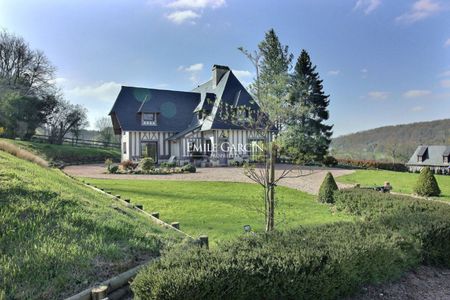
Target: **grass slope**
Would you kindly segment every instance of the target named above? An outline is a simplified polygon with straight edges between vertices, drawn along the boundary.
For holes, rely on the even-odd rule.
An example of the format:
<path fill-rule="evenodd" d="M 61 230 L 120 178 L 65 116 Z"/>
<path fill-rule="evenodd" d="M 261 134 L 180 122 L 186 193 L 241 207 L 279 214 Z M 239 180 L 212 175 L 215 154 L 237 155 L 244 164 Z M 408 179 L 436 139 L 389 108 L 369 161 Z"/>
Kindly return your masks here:
<path fill-rule="evenodd" d="M 198 182 L 139 180 L 116 180 L 88 179 L 89 182 L 132 200 L 132 203 L 139 203 L 144 205 L 144 210 L 149 212 L 158 211 L 162 220 L 170 223 L 176 221 L 180 222 L 181 229 L 192 235 L 208 234 L 212 243 L 238 236 L 243 232 L 243 225 L 250 224 L 254 230 L 260 230 L 264 229 L 264 215 L 255 209 L 263 209 L 263 203 L 260 186 L 254 184 L 221 182 Z M 278 186 L 277 191 L 279 199 L 276 220 L 281 223 L 276 226 L 280 228 L 289 228 L 304 225 L 320 224 L 342 220 L 350 220 L 351 218 L 342 214 L 333 214 L 327 205 L 317 203 L 314 196 L 296 190 Z"/>
<path fill-rule="evenodd" d="M 354 173 L 336 178 L 338 182 L 355 184 L 358 183 L 364 186 L 379 186 L 383 185 L 384 181 L 389 181 L 393 187 L 393 191 L 396 192 L 408 194 L 412 194 L 415 185 L 419 175 L 414 173 L 404 173 L 388 171 L 374 170 L 359 170 Z M 450 176 L 439 175 L 435 175 L 441 191 L 441 195 L 438 199 L 448 201 L 450 201 Z"/>
<path fill-rule="evenodd" d="M 173 242 L 180 238 L 172 232 L 151 224 L 146 218 L 127 208 L 118 209 L 119 205 L 108 198 L 63 175 L 60 170 L 44 168 L 0 151 L 0 294 L 6 293 L 6 299 L 56 299 L 68 296 L 137 265 L 153 256 L 159 255 L 160 249 L 165 243 L 162 239 Z"/>
<path fill-rule="evenodd" d="M 116 161 L 120 160 L 120 149 L 95 148 L 66 145 L 57 145 L 34 142 L 5 139 L 0 139 L 0 141 L 9 142 L 36 154 L 49 161 L 69 163 L 92 162 L 101 162 L 109 158 L 116 160 Z"/>

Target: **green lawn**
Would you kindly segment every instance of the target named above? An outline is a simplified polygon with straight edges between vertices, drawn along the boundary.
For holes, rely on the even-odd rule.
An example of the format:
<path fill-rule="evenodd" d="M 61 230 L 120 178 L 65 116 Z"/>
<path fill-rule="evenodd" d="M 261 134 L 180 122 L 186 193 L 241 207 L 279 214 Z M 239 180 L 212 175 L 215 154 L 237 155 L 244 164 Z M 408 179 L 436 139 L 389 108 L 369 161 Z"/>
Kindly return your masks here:
<path fill-rule="evenodd" d="M 336 178 L 338 182 L 347 183 L 358 183 L 362 186 L 379 186 L 383 185 L 385 181 L 389 181 L 393 187 L 393 191 L 401 193 L 411 194 L 413 193 L 413 189 L 419 175 L 414 173 L 406 173 L 389 171 L 379 170 L 358 170 L 354 173 Z M 450 201 L 450 176 L 440 175 L 435 175 L 436 178 L 442 193 L 438 199 Z"/>
<path fill-rule="evenodd" d="M 4 292 L 7 299 L 61 299 L 127 270 L 159 254 L 160 248 L 168 241 L 176 242 L 182 238 L 172 230 L 164 229 L 151 223 L 148 218 L 131 209 L 121 206 L 115 201 L 65 176 L 60 170 L 41 167 L 33 163 L 19 159 L 0 150 L 0 300 Z"/>
<path fill-rule="evenodd" d="M 119 161 L 120 159 L 120 149 L 96 148 L 84 147 L 68 145 L 56 145 L 43 143 L 14 140 L 0 138 L 0 141 L 9 142 L 36 154 L 48 161 L 62 162 L 67 163 L 96 162 L 102 162 L 109 158 Z"/>
<path fill-rule="evenodd" d="M 205 182 L 134 180 L 118 180 L 88 179 L 89 182 L 126 198 L 130 198 L 133 203 L 144 204 L 144 210 L 149 212 L 156 211 L 160 212 L 160 218 L 168 223 L 176 221 L 180 222 L 181 229 L 194 236 L 205 234 L 209 236 L 212 243 L 216 243 L 221 240 L 226 240 L 243 233 L 243 226 L 249 224 L 256 230 L 262 230 L 264 226 L 264 215 L 256 210 L 263 208 L 263 201 L 260 196 L 261 188 L 255 184 L 220 182 Z M 276 217 L 279 228 L 286 228 L 301 225 L 313 225 L 342 220 L 351 220 L 351 217 L 341 214 L 333 214 L 327 205 L 317 203 L 314 196 L 296 190 L 278 186 L 277 191 L 280 204 L 277 209 L 279 213 Z"/>

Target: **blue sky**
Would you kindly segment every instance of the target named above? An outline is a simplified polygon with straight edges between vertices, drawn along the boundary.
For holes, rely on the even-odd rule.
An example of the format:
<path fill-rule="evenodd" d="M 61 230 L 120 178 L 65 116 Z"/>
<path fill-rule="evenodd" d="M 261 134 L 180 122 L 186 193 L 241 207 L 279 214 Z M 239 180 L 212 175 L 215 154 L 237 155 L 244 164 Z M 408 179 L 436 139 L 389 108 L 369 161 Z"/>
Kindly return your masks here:
<path fill-rule="evenodd" d="M 245 85 L 251 82 L 254 72 L 252 66 L 236 48 L 242 46 L 251 50 L 263 39 L 265 31 L 274 27 L 282 42 L 297 56 L 303 48 L 308 50 L 323 80 L 326 92 L 330 94 L 330 123 L 334 123 L 334 136 L 385 125 L 446 118 L 450 117 L 450 1 L 438 0 L 328 0 L 279 1 L 245 0 L 45 0 L 40 1 L 12 0 L 0 0 L 0 26 L 23 37 L 35 48 L 43 50 L 57 68 L 57 81 L 71 102 L 82 104 L 88 108 L 91 125 L 100 117 L 108 113 L 121 85 L 187 90 L 210 78 L 212 64 L 230 65 Z"/>

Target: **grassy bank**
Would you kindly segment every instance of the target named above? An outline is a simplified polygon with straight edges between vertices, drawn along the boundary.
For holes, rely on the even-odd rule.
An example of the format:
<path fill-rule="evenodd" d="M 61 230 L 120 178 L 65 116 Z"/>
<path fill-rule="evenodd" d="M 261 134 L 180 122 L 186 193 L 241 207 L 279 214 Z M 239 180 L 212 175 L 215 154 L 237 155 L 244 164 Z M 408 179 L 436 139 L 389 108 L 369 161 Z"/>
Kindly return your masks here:
<path fill-rule="evenodd" d="M 11 143 L 36 154 L 48 161 L 52 162 L 75 163 L 104 162 L 108 158 L 118 161 L 120 160 L 120 149 L 95 148 L 65 145 L 56 145 L 43 143 L 23 141 L 4 139 L 0 139 L 0 141 Z"/>
<path fill-rule="evenodd" d="M 156 211 L 160 212 L 161 219 L 169 223 L 175 221 L 180 222 L 183 230 L 192 235 L 208 234 L 213 243 L 235 237 L 242 234 L 244 225 L 251 225 L 254 230 L 262 230 L 264 226 L 264 216 L 259 210 L 263 209 L 263 203 L 260 186 L 254 184 L 221 182 L 168 181 L 140 180 L 116 180 L 88 179 L 89 182 L 111 191 L 115 194 L 119 194 L 123 197 L 131 199 L 133 203 L 139 203 L 144 205 L 144 210 L 151 212 Z M 284 187 L 277 187 L 277 196 L 279 200 L 276 219 L 279 222 L 276 226 L 283 229 L 302 225 L 312 225 L 352 219 L 343 214 L 332 214 L 327 205 L 317 203 L 314 196 L 292 189 Z"/>
<path fill-rule="evenodd" d="M 168 242 L 181 239 L 172 232 L 151 224 L 147 219 L 130 209 L 124 208 L 106 197 L 65 176 L 59 170 L 40 167 L 33 163 L 19 159 L 0 150 L 0 294 L 6 293 L 6 299 L 56 299 L 68 296 L 133 267 L 159 254 L 162 247 Z"/>
<path fill-rule="evenodd" d="M 336 178 L 338 182 L 353 184 L 359 183 L 362 186 L 382 186 L 385 181 L 389 181 L 393 188 L 393 192 L 412 194 L 419 174 L 411 173 L 404 173 L 380 170 L 358 170 L 354 173 Z M 440 175 L 435 175 L 441 191 L 441 196 L 436 199 L 450 201 L 450 176 Z"/>

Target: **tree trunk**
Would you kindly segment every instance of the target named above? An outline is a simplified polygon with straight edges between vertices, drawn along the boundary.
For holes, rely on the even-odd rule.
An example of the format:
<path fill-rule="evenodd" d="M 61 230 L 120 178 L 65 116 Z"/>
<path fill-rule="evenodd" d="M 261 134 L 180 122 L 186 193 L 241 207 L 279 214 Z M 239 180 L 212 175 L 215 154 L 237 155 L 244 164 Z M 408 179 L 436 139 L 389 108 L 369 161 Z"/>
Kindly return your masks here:
<path fill-rule="evenodd" d="M 272 142 L 269 148 L 269 162 L 268 183 L 267 190 L 268 188 L 267 197 L 266 220 L 266 232 L 274 230 L 275 224 L 274 220 L 275 206 L 275 169 L 276 151 L 275 146 Z"/>

